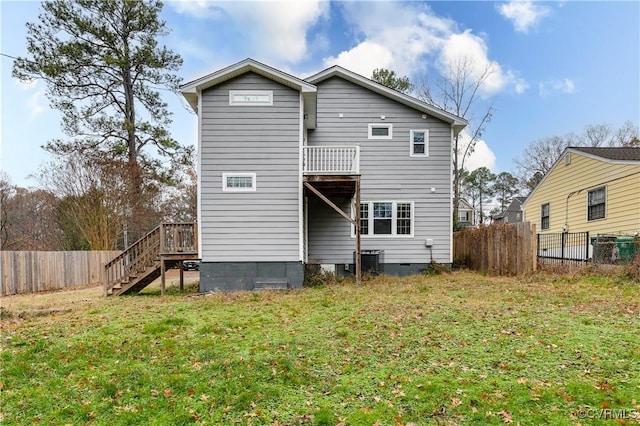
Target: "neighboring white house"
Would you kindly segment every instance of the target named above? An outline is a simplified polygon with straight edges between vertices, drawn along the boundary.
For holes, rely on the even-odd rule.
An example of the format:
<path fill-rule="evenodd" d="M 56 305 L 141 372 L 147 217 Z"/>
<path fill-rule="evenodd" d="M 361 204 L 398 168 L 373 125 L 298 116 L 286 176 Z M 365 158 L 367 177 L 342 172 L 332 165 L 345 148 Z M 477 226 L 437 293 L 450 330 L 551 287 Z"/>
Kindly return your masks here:
<path fill-rule="evenodd" d="M 356 238 L 353 222 L 358 212 L 353 208 L 359 199 L 360 232 L 364 266 L 384 273 L 401 275 L 418 273 L 432 262 L 452 263 L 452 193 L 451 168 L 452 138 L 467 125 L 465 120 L 337 66 L 332 67 L 303 80 L 251 59 L 247 59 L 181 86 L 182 93 L 198 115 L 198 212 L 201 267 L 200 290 L 249 290 L 262 287 L 296 287 L 302 284 L 305 264 L 320 264 L 342 273 L 354 271 Z"/>
<path fill-rule="evenodd" d="M 475 210 L 471 204 L 464 199 L 460 198 L 458 205 L 458 227 L 472 227 L 477 225 L 476 220 Z"/>

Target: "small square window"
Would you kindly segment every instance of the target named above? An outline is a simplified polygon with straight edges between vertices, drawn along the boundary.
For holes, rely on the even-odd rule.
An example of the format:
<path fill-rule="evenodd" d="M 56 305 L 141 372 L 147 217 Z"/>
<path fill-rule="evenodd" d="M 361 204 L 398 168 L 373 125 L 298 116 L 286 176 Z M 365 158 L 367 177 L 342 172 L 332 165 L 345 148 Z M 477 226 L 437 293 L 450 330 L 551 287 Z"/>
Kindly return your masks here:
<path fill-rule="evenodd" d="M 392 139 L 392 123 L 378 123 L 376 124 L 368 124 L 368 139 Z"/>
<path fill-rule="evenodd" d="M 256 190 L 256 173 L 223 173 L 222 180 L 222 190 L 225 192 L 247 192 Z"/>
<path fill-rule="evenodd" d="M 428 145 L 429 135 L 428 130 L 410 130 L 410 156 L 428 156 Z"/>

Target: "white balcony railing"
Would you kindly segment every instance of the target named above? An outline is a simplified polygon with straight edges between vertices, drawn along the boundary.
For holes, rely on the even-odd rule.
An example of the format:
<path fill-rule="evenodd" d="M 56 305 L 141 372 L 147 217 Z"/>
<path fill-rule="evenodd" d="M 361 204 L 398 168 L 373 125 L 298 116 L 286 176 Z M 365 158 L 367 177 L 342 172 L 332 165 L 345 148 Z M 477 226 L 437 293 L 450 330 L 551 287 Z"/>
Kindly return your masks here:
<path fill-rule="evenodd" d="M 303 146 L 303 172 L 306 174 L 359 174 L 359 161 L 360 157 L 359 146 L 334 145 L 332 146 Z"/>

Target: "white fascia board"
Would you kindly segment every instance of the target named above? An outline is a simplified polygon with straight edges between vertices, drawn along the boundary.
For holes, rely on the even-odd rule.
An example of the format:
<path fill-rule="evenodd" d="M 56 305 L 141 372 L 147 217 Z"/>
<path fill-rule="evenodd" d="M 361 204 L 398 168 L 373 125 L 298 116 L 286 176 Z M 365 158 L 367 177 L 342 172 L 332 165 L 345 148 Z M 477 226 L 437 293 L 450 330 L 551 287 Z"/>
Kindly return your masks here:
<path fill-rule="evenodd" d="M 468 125 L 468 121 L 464 119 L 439 108 L 428 104 L 413 97 L 387 87 L 372 80 L 336 65 L 311 76 L 304 80 L 315 85 L 320 82 L 335 76 L 338 76 L 375 92 L 383 95 L 403 104 L 440 119 L 450 124 L 454 131 L 454 135 L 459 133 L 462 129 Z"/>
<path fill-rule="evenodd" d="M 249 58 L 235 64 L 209 74 L 180 86 L 180 91 L 194 109 L 197 107 L 197 98 L 201 91 L 248 72 L 254 72 L 279 83 L 297 90 L 304 94 L 315 94 L 317 90 L 316 86 L 298 78 Z"/>

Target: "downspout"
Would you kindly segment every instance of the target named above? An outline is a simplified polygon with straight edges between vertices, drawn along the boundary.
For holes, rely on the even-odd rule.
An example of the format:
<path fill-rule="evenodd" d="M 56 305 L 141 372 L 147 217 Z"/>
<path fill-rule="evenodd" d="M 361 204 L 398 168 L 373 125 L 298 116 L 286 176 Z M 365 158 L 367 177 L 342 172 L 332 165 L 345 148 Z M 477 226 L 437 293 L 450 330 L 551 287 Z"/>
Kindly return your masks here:
<path fill-rule="evenodd" d="M 566 198 L 565 203 L 565 221 L 562 229 L 563 233 L 567 233 L 569 231 L 568 220 L 568 208 L 569 198 L 581 192 L 583 190 L 577 190 L 579 191 L 574 191 L 569 193 Z"/>

